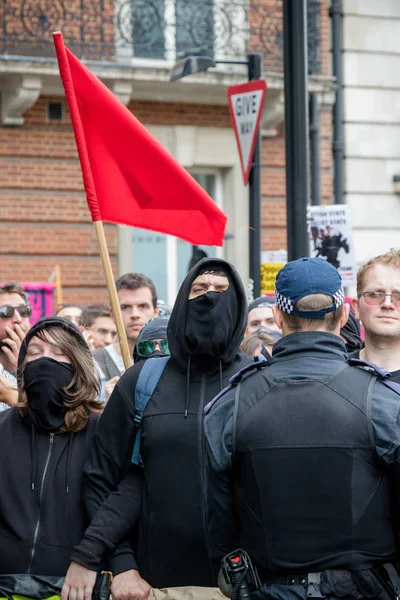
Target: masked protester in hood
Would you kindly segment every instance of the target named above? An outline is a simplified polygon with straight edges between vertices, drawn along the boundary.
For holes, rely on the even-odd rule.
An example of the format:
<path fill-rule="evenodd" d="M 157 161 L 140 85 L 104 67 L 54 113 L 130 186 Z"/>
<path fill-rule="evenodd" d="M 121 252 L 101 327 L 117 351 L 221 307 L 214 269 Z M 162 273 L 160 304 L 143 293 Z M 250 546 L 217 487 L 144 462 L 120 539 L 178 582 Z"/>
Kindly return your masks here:
<path fill-rule="evenodd" d="M 167 337 L 168 317 L 156 317 L 147 322 L 140 332 L 135 346 L 133 356 L 135 364 L 140 361 L 152 357 L 168 356 L 170 355 Z"/>
<path fill-rule="evenodd" d="M 207 486 L 205 462 L 205 442 L 203 428 L 203 410 L 205 405 L 228 384 L 229 378 L 240 369 L 253 361 L 239 349 L 246 325 L 247 313 L 246 294 L 235 268 L 224 260 L 207 258 L 201 261 L 189 272 L 181 286 L 168 325 L 168 339 L 170 358 L 145 409 L 142 422 L 140 448 L 144 486 L 137 547 L 134 553 L 128 543 L 115 546 L 116 540 L 105 539 L 105 532 L 121 531 L 121 520 L 125 520 L 125 537 L 134 523 L 131 513 L 138 501 L 134 494 L 122 493 L 121 489 L 128 476 L 133 477 L 130 462 L 136 434 L 134 405 L 136 384 L 145 360 L 135 364 L 119 381 L 104 411 L 85 469 L 85 485 L 86 505 L 90 515 L 94 514 L 110 491 L 120 497 L 120 506 L 111 513 L 105 513 L 102 506 L 95 516 L 100 527 L 86 536 L 71 557 L 73 561 L 66 580 L 72 591 L 70 598 L 81 597 L 82 565 L 93 570 L 97 568 L 106 550 L 114 550 L 110 565 L 114 578 L 111 591 L 114 599 L 147 597 L 151 586 L 157 588 L 184 586 L 217 586 L 217 576 L 207 556 L 207 540 L 205 516 L 205 491 Z"/>
<path fill-rule="evenodd" d="M 96 401 L 99 387 L 90 350 L 78 329 L 70 322 L 62 318 L 53 317 L 39 320 L 30 330 L 21 345 L 18 364 L 19 403 L 0 415 L 0 574 L 26 574 L 52 576 L 64 576 L 67 570 L 72 549 L 81 538 L 88 524 L 84 511 L 81 486 L 83 465 L 98 419 L 101 408 Z"/>

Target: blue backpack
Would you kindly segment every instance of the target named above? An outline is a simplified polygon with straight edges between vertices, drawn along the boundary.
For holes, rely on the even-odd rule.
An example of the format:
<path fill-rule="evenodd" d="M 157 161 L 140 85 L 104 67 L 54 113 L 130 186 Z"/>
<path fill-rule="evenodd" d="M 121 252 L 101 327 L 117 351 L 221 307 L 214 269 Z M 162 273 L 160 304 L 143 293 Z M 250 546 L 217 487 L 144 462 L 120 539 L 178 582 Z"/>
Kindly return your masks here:
<path fill-rule="evenodd" d="M 140 457 L 140 445 L 141 431 L 143 416 L 147 405 L 158 384 L 158 383 L 170 357 L 160 357 L 148 358 L 143 366 L 137 379 L 135 391 L 135 416 L 134 421 L 137 431 L 131 461 L 134 464 L 138 465 Z"/>

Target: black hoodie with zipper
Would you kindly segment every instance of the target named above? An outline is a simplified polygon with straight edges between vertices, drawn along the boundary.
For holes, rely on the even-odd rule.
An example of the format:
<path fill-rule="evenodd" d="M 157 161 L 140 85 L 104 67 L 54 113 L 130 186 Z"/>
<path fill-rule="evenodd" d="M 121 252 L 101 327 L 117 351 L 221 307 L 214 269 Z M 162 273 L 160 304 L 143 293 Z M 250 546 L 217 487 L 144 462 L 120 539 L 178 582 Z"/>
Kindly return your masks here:
<path fill-rule="evenodd" d="M 138 568 L 142 577 L 154 587 L 197 586 L 216 586 L 216 576 L 207 555 L 206 511 L 205 442 L 203 423 L 203 408 L 228 382 L 230 377 L 252 360 L 239 349 L 246 326 L 247 306 L 244 288 L 235 268 L 224 260 L 206 258 L 196 264 L 186 277 L 180 289 L 169 321 L 168 336 L 171 357 L 151 398 L 144 413 L 141 437 L 141 454 L 144 477 L 142 506 L 135 563 L 131 549 L 125 545 L 118 548 L 110 565 L 115 575 L 132 568 Z M 102 416 L 85 469 L 86 505 L 90 516 L 94 515 L 108 493 L 116 490 L 127 471 L 132 474 L 130 463 L 136 430 L 134 405 L 135 385 L 143 364 L 139 363 L 127 371 L 118 382 Z M 229 279 L 229 289 L 216 297 L 214 292 L 200 300 L 200 307 L 209 300 L 210 307 L 195 318 L 188 308 L 191 286 L 194 279 L 205 271 L 224 271 Z M 101 510 L 95 516 L 98 533 L 84 540 L 72 559 L 83 564 L 98 551 L 102 528 Z M 112 532 L 121 530 L 121 518 L 126 518 L 126 530 L 133 525 L 133 517 L 128 516 L 130 503 L 137 507 L 135 497 L 125 497 L 122 510 L 126 517 L 114 509 L 115 527 L 111 521 L 113 512 L 104 513 L 103 529 Z M 224 293 L 223 303 L 227 308 L 226 314 L 220 313 L 221 320 L 213 323 L 211 313 Z M 202 354 L 195 340 L 200 339 L 214 349 L 213 359 Z M 191 318 L 187 319 L 188 310 Z"/>
<path fill-rule="evenodd" d="M 74 546 L 81 539 L 87 525 L 87 521 L 83 507 L 82 488 L 82 468 L 100 415 L 90 414 L 87 426 L 77 433 L 57 432 L 50 433 L 33 424 L 28 415 L 24 417 L 20 416 L 18 409 L 14 407 L 0 414 L 0 574 L 18 574 L 29 573 L 37 575 L 64 576 L 69 566 L 69 557 Z M 21 347 L 19 358 L 19 370 L 25 358 L 27 345 L 38 331 L 53 326 L 62 327 L 77 337 L 85 347 L 86 343 L 77 328 L 63 319 L 53 318 L 40 320 L 29 331 Z"/>

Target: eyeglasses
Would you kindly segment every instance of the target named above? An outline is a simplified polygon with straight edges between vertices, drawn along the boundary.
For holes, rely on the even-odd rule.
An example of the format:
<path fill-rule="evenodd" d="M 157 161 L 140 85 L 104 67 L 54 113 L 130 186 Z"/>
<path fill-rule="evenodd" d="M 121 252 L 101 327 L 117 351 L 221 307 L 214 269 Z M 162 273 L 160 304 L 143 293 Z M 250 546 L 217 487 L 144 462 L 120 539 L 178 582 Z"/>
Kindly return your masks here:
<path fill-rule="evenodd" d="M 373 291 L 367 291 L 360 294 L 359 297 L 363 297 L 366 304 L 376 306 L 381 305 L 384 303 L 387 296 L 391 297 L 391 301 L 395 307 L 400 308 L 400 293 L 388 294 L 383 292 Z"/>
<path fill-rule="evenodd" d="M 137 351 L 140 356 L 146 358 L 150 356 L 154 353 L 157 344 L 159 346 L 162 354 L 166 355 L 170 355 L 170 351 L 169 349 L 168 342 L 165 338 L 164 340 L 154 340 L 142 341 L 137 344 Z"/>
<path fill-rule="evenodd" d="M 19 314 L 22 318 L 26 318 L 32 316 L 32 307 L 29 305 L 22 304 L 14 308 L 13 306 L 5 305 L 0 307 L 0 319 L 8 319 L 13 317 L 15 310 L 17 310 Z"/>

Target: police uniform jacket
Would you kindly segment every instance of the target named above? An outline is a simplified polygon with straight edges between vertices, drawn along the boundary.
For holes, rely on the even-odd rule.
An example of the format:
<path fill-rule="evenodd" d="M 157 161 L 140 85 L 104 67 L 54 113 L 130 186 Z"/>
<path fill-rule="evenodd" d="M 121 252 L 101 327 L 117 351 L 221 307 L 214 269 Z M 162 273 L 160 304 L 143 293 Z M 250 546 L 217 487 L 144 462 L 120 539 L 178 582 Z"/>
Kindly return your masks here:
<path fill-rule="evenodd" d="M 387 387 L 367 370 L 347 365 L 345 345 L 338 336 L 323 332 L 302 332 L 288 335 L 275 344 L 271 364 L 256 374 L 250 374 L 216 401 L 206 416 L 205 425 L 210 464 L 208 524 L 211 556 L 216 560 L 237 546 L 246 549 L 262 570 L 280 572 L 314 572 L 329 568 L 351 569 L 394 560 L 398 550 L 392 491 L 398 499 L 398 465 L 400 460 L 399 395 Z M 235 395 L 238 399 L 237 413 L 234 417 Z"/>

